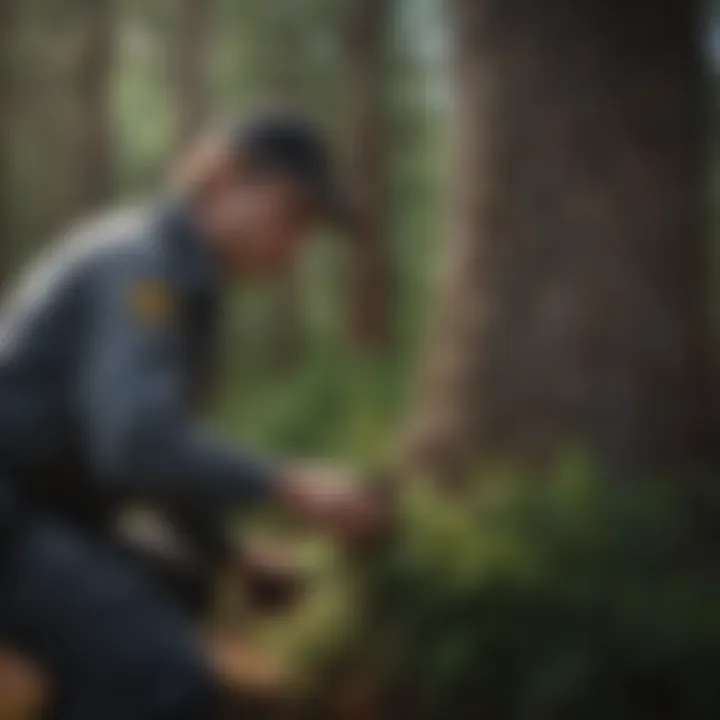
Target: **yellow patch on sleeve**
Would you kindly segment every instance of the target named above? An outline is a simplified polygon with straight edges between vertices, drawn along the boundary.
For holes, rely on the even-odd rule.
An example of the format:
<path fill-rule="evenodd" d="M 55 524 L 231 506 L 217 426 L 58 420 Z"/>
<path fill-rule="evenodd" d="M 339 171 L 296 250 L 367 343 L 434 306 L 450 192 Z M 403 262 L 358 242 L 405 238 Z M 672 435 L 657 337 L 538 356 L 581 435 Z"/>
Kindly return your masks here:
<path fill-rule="evenodd" d="M 167 321 L 173 310 L 174 303 L 172 293 L 169 287 L 161 281 L 153 279 L 144 279 L 136 282 L 129 290 L 128 304 L 132 316 L 148 324 L 161 324 Z"/>

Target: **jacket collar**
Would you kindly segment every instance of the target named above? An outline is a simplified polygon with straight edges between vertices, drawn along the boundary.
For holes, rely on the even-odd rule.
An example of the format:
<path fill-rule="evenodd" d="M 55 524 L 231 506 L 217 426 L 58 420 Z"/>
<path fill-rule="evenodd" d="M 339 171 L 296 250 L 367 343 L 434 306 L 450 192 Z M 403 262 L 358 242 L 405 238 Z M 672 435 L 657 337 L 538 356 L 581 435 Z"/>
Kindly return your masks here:
<path fill-rule="evenodd" d="M 192 297 L 206 297 L 216 295 L 220 284 L 219 270 L 199 229 L 188 200 L 176 197 L 161 201 L 158 222 L 160 240 L 167 249 L 170 265 L 170 270 L 182 291 Z"/>

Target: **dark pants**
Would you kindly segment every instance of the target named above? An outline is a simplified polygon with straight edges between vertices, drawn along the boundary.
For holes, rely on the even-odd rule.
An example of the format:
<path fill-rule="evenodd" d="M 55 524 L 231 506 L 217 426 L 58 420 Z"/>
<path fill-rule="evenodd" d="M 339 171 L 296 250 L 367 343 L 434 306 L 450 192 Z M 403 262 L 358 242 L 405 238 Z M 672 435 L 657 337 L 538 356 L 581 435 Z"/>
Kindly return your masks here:
<path fill-rule="evenodd" d="M 0 594 L 0 636 L 26 653 L 48 671 L 58 690 L 51 715 L 56 720 L 191 720 L 211 717 L 211 682 L 194 631 L 189 622 L 137 572 L 119 554 L 52 520 L 29 519 L 15 539 L 11 560 L 6 563 Z"/>

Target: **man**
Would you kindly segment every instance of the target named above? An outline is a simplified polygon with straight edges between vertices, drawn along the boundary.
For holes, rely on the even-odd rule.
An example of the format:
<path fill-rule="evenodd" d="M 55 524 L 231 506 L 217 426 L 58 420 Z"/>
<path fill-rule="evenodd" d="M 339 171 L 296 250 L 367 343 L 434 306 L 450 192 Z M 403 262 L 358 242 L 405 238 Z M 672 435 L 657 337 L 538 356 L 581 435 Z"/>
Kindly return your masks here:
<path fill-rule="evenodd" d="M 173 199 L 156 208 L 101 220 L 81 230 L 40 262 L 12 293 L 0 319 L 0 532 L 2 536 L 2 581 L 0 585 L 0 631 L 5 639 L 40 662 L 58 684 L 52 716 L 69 720 L 176 720 L 209 717 L 212 684 L 192 629 L 172 603 L 153 588 L 107 543 L 107 531 L 119 507 L 137 498 L 207 516 L 260 499 L 272 500 L 305 520 L 336 533 L 358 535 L 371 528 L 376 517 L 371 503 L 333 473 L 259 460 L 206 434 L 190 417 L 191 406 L 213 361 L 219 286 L 229 277 L 260 279 L 277 275 L 293 264 L 312 230 L 321 222 L 336 220 L 343 211 L 335 190 L 329 154 L 321 135 L 308 121 L 290 114 L 276 113 L 252 118 L 230 132 L 216 134 L 189 156 L 178 172 Z"/>

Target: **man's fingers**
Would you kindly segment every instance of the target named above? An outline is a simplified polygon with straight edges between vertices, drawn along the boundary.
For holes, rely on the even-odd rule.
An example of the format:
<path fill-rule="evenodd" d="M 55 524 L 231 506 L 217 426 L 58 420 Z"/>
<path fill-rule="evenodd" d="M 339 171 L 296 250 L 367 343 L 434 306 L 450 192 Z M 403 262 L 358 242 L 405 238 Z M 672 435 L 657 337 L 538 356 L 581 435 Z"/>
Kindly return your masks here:
<path fill-rule="evenodd" d="M 228 636 L 212 636 L 207 639 L 207 646 L 211 663 L 217 680 L 225 689 L 236 695 L 255 698 L 280 698 L 290 693 L 293 685 L 290 674 L 278 659 L 271 656 L 259 648 L 250 646 L 243 638 Z"/>

